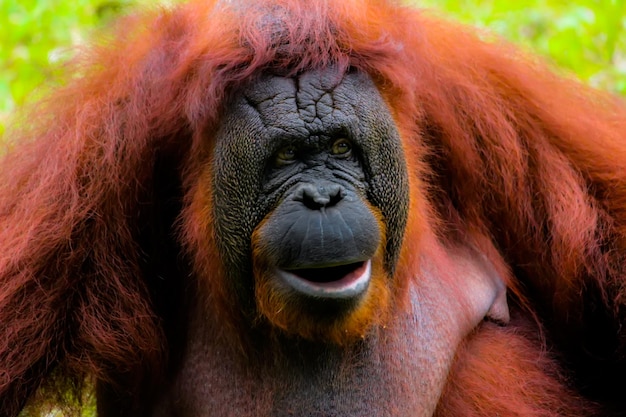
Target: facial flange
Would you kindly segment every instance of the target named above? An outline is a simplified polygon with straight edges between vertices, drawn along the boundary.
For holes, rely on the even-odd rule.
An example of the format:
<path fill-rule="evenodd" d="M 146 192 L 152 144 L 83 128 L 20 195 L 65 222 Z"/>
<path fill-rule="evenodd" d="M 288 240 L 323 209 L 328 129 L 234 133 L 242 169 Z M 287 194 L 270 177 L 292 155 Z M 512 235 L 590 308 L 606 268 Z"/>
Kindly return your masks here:
<path fill-rule="evenodd" d="M 304 73 L 292 78 L 267 74 L 234 93 L 217 136 L 213 165 L 214 215 L 218 244 L 231 282 L 238 291 L 245 291 L 259 284 L 250 279 L 254 263 L 254 275 L 271 275 L 273 289 L 282 297 L 295 297 L 324 309 L 336 301 L 337 305 L 354 307 L 369 292 L 374 271 L 384 271 L 387 277 L 392 276 L 404 231 L 408 206 L 408 181 L 400 139 L 388 109 L 369 76 L 357 71 L 341 72 L 331 68 Z"/>

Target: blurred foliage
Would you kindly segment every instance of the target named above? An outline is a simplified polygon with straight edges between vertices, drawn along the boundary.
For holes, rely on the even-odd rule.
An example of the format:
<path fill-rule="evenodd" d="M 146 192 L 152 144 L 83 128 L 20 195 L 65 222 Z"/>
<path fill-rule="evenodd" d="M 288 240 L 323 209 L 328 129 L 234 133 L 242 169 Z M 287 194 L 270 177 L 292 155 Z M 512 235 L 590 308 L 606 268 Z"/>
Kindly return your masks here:
<path fill-rule="evenodd" d="M 626 0 L 578 0 L 574 2 L 563 0 L 528 0 L 520 1 L 498 0 L 411 0 L 421 6 L 444 11 L 445 15 L 494 32 L 543 56 L 558 66 L 576 73 L 579 78 L 596 87 L 626 95 Z"/>
<path fill-rule="evenodd" d="M 495 32 L 553 61 L 556 65 L 575 72 L 579 77 L 594 86 L 626 95 L 626 0 L 579 0 L 575 2 L 551 0 L 406 0 L 418 5 L 439 10 L 445 15 Z M 9 114 L 26 101 L 32 101 L 45 93 L 45 81 L 50 79 L 63 61 L 71 56 L 73 47 L 83 44 L 93 30 L 107 24 L 112 18 L 138 3 L 150 4 L 150 0 L 0 0 L 0 136 L 3 131 Z"/>
<path fill-rule="evenodd" d="M 551 0 L 526 0 L 513 2 L 509 0 L 407 0 L 419 6 L 440 9 L 441 13 L 474 25 L 487 28 L 550 59 L 557 65 L 576 72 L 579 77 L 597 87 L 626 94 L 626 0 L 579 0 L 575 2 Z M 93 30 L 105 25 L 111 18 L 137 3 L 149 4 L 149 0 L 0 0 L 0 135 L 9 114 L 18 106 L 45 93 L 45 83 L 64 60 L 71 56 L 72 47 L 83 44 Z"/>
<path fill-rule="evenodd" d="M 16 107 L 21 105 L 26 101 L 33 101 L 32 96 L 39 97 L 44 91 L 45 81 L 51 78 L 62 62 L 71 56 L 72 47 L 83 44 L 89 36 L 90 31 L 103 25 L 133 2 L 133 0 L 0 0 L 0 133 L 1 135 L 8 116 Z"/>

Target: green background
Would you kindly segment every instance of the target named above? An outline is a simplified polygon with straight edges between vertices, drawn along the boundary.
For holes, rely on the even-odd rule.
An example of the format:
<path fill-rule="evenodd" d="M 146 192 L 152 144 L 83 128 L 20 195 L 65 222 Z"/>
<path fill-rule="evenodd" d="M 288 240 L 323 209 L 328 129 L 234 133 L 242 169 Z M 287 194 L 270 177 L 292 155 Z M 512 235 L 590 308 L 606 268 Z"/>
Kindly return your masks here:
<path fill-rule="evenodd" d="M 557 65 L 573 72 L 591 85 L 626 95 L 626 0 L 587 0 L 569 1 L 529 0 L 523 1 L 501 0 L 486 1 L 472 0 L 411 0 L 418 6 L 434 8 L 447 16 L 489 29 L 546 57 Z M 84 44 L 94 30 L 107 24 L 116 15 L 127 12 L 137 5 L 144 6 L 151 3 L 147 0 L 0 0 L 0 134 L 4 131 L 9 115 L 25 102 L 32 101 L 45 92 L 45 81 L 51 77 L 65 59 L 71 55 L 73 48 Z"/>
<path fill-rule="evenodd" d="M 415 5 L 437 9 L 437 13 L 491 30 L 543 56 L 565 70 L 574 72 L 586 82 L 599 88 L 626 95 L 626 0 L 579 0 L 575 1 L 535 0 L 516 1 L 512 0 L 411 0 Z M 85 44 L 94 31 L 106 25 L 117 15 L 128 12 L 135 6 L 145 6 L 151 4 L 150 0 L 0 0 L 0 135 L 3 133 L 11 114 L 24 103 L 33 101 L 45 93 L 47 82 L 76 48 Z"/>

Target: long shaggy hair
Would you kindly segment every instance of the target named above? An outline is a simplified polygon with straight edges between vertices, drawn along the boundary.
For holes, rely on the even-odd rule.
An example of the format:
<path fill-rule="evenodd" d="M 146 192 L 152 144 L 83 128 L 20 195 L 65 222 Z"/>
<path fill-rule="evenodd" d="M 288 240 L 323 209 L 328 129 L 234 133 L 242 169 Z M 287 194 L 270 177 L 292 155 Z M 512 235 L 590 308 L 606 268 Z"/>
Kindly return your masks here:
<path fill-rule="evenodd" d="M 519 301 L 524 296 L 537 316 L 550 318 L 547 326 L 556 341 L 572 347 L 573 356 L 585 351 L 605 355 L 609 363 L 624 355 L 623 336 L 615 336 L 623 319 L 626 209 L 626 110 L 622 102 L 555 74 L 540 63 L 499 40 L 485 40 L 472 31 L 419 10 L 380 0 L 219 2 L 204 0 L 169 8 L 161 8 L 123 19 L 111 35 L 82 53 L 73 63 L 66 84 L 28 114 L 28 123 L 5 135 L 13 146 L 0 167 L 0 415 L 15 416 L 39 388 L 43 400 L 52 395 L 56 384 L 65 398 L 80 390 L 85 381 L 114 381 L 119 374 L 131 375 L 139 382 L 158 377 L 167 365 L 167 332 L 154 279 L 161 271 L 152 264 L 146 236 L 167 235 L 189 271 L 189 285 L 199 286 L 201 297 L 215 301 L 217 313 L 230 316 L 220 261 L 215 250 L 205 171 L 222 105 L 229 92 L 266 70 L 287 74 L 331 66 L 361 70 L 371 75 L 392 111 L 402 137 L 411 177 L 412 225 L 429 224 L 441 238 L 463 232 L 495 258 L 505 260 Z M 150 231 L 150 222 L 160 211 L 170 212 L 175 231 Z M 404 253 L 419 252 L 420 240 L 412 231 L 405 240 Z M 166 176 L 177 178 L 169 196 L 174 202 L 161 200 Z"/>

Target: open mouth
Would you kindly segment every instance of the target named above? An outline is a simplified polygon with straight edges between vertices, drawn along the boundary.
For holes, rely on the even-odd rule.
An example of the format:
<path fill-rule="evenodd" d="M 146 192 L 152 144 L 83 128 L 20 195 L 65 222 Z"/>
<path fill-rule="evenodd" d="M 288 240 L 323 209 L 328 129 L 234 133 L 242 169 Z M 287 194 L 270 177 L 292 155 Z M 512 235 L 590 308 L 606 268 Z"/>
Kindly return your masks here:
<path fill-rule="evenodd" d="M 330 267 L 298 269 L 292 270 L 278 270 L 278 274 L 286 283 L 299 292 L 313 297 L 324 298 L 351 298 L 360 295 L 367 289 L 371 276 L 371 260 L 366 261 Z"/>

